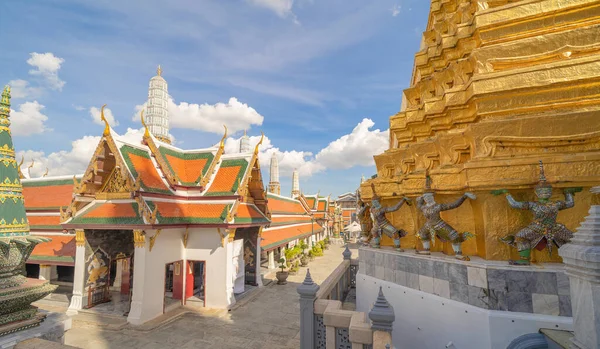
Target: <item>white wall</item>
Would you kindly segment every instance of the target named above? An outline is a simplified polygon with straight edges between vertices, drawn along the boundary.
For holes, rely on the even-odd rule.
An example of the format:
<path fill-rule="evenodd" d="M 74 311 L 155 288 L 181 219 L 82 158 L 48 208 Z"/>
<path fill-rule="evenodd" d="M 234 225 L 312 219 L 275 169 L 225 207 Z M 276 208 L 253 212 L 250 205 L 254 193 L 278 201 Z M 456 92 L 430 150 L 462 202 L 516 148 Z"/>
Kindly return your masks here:
<path fill-rule="evenodd" d="M 221 247 L 221 238 L 216 228 L 211 229 L 190 229 L 185 256 L 187 260 L 198 261 L 206 261 L 206 267 L 205 302 L 206 307 L 215 308 L 227 308 L 234 302 L 233 293 L 233 268 L 231 258 L 230 244 L 226 243 L 225 247 Z"/>
<path fill-rule="evenodd" d="M 156 239 L 152 251 L 150 251 L 149 244 L 150 237 L 155 235 L 156 231 L 146 231 L 146 245 L 145 249 L 135 248 L 134 264 L 132 309 L 128 318 L 128 321 L 134 324 L 141 324 L 163 314 L 163 310 L 165 283 L 165 264 L 184 259 L 184 252 L 182 238 L 183 230 L 179 229 L 164 229 Z"/>
<path fill-rule="evenodd" d="M 512 340 L 523 334 L 538 332 L 539 328 L 565 329 L 572 330 L 572 318 L 500 311 L 491 311 L 469 305 L 398 285 L 365 275 L 359 272 L 357 279 L 357 310 L 368 313 L 377 297 L 381 285 L 385 296 L 394 309 L 396 318 L 392 335 L 394 346 L 398 348 L 414 348 L 425 349 L 444 348 L 452 340 L 455 349 L 505 349 Z"/>

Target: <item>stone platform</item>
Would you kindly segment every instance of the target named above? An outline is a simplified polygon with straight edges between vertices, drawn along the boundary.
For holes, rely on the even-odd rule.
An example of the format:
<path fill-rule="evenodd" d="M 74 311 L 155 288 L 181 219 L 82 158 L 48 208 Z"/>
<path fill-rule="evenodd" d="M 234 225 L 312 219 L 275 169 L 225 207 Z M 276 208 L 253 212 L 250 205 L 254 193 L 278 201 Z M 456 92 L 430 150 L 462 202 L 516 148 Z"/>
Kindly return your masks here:
<path fill-rule="evenodd" d="M 47 316 L 45 319 L 39 326 L 0 337 L 0 349 L 12 349 L 19 343 L 34 338 L 38 338 L 57 343 L 64 344 L 64 333 L 71 328 L 71 318 L 64 314 L 60 313 L 54 313 L 39 311 Z"/>
<path fill-rule="evenodd" d="M 397 252 L 391 248 L 385 247 L 378 249 L 362 246 L 359 250 L 359 271 L 368 276 L 485 309 L 539 314 L 568 317 L 572 316 L 569 281 L 564 272 L 564 265 L 556 263 L 546 263 L 542 265 L 512 266 L 502 261 L 489 261 L 476 257 L 471 257 L 472 261 L 461 261 L 441 253 L 433 253 L 429 256 L 415 254 L 415 250 L 406 249 L 405 252 Z"/>

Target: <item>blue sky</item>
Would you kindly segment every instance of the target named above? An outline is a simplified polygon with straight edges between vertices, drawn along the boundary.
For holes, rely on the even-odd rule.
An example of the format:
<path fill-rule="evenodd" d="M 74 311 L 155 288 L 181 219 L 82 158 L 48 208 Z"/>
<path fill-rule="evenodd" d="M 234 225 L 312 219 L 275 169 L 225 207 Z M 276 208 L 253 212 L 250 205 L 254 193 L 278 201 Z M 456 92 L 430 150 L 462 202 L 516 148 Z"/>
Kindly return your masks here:
<path fill-rule="evenodd" d="M 287 195 L 291 186 L 291 168 L 299 168 L 303 193 L 338 194 L 356 189 L 362 174 L 369 176 L 375 173 L 372 156 L 386 148 L 389 117 L 400 109 L 402 90 L 408 86 L 414 57 L 426 24 L 429 2 L 420 0 L 389 1 L 385 0 L 265 0 L 179 1 L 161 2 L 152 0 L 38 1 L 5 0 L 0 15 L 0 38 L 4 45 L 0 59 L 0 82 L 17 84 L 12 106 L 16 149 L 25 155 L 27 163 L 36 160 L 31 175 L 40 175 L 48 166 L 50 175 L 83 172 L 102 128 L 92 110 L 106 103 L 114 120 L 114 130 L 120 134 L 135 134 L 140 125 L 134 116 L 147 97 L 148 82 L 161 64 L 177 116 L 171 131 L 180 148 L 199 148 L 211 146 L 222 136 L 219 124 L 226 123 L 234 133 L 228 143 L 231 148 L 246 126 L 251 137 L 264 131 L 269 140 L 263 150 L 263 165 L 275 151 L 282 164 L 282 192 Z M 263 171 L 265 184 L 269 181 L 267 171 Z"/>

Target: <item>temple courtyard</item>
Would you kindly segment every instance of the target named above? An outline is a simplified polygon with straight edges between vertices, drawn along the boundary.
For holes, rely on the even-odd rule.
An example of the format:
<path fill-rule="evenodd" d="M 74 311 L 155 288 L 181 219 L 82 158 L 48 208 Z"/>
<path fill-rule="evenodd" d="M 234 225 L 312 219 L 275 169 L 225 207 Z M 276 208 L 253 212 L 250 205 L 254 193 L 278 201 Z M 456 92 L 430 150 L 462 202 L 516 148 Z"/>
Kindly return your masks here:
<path fill-rule="evenodd" d="M 297 275 L 289 275 L 287 285 L 277 285 L 274 272 L 266 275 L 264 287 L 252 290 L 239 300 L 231 311 L 202 308 L 182 307 L 141 326 L 135 327 L 127 324 L 124 317 L 109 316 L 91 312 L 81 312 L 73 318 L 73 326 L 65 335 L 65 344 L 76 347 L 90 349 L 119 348 L 163 348 L 167 347 L 182 348 L 246 348 L 275 348 L 280 349 L 300 347 L 299 333 L 300 327 L 299 304 L 296 288 L 304 279 L 307 268 L 301 268 Z M 342 245 L 331 245 L 329 249 L 324 251 L 324 255 L 309 263 L 309 267 L 314 282 L 321 284 L 343 260 L 342 253 L 344 249 Z M 54 311 L 67 311 L 62 309 L 45 304 L 40 304 L 41 308 Z M 352 250 L 353 256 L 357 256 L 357 250 Z"/>

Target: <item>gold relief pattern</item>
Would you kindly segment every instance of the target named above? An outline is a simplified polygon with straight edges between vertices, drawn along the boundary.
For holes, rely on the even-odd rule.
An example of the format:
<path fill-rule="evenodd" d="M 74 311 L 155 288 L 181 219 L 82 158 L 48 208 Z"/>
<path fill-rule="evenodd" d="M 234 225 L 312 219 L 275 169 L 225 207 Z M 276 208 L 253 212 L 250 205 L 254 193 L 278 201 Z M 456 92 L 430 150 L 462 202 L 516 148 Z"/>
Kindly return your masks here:
<path fill-rule="evenodd" d="M 151 238 L 150 236 L 149 245 L 149 251 L 151 252 L 153 248 L 156 241 L 156 240 L 160 234 L 162 230 L 161 229 L 157 229 L 155 234 Z"/>
<path fill-rule="evenodd" d="M 139 248 L 144 248 L 145 246 L 145 232 L 142 230 L 133 230 L 134 247 Z"/>
<path fill-rule="evenodd" d="M 76 246 L 82 247 L 80 246 L 85 246 L 86 240 L 85 235 L 85 231 L 82 229 L 76 229 L 75 232 L 76 236 L 75 241 L 76 239 Z"/>

